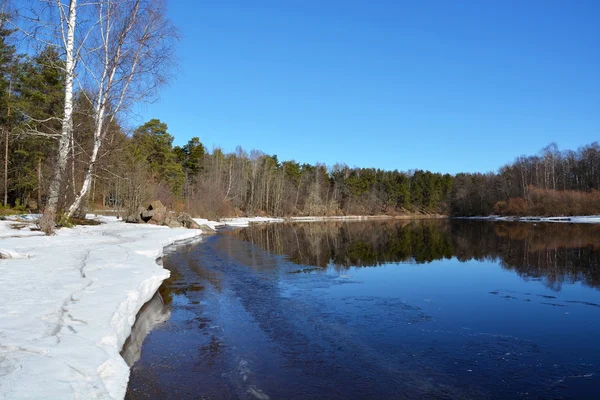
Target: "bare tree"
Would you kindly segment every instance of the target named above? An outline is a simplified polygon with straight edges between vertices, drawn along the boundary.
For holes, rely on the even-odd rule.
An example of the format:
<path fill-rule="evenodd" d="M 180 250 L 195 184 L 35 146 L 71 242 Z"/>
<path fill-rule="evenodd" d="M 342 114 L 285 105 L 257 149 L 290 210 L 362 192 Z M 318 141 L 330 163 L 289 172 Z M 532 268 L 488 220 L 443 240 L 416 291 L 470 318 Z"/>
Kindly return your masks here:
<path fill-rule="evenodd" d="M 109 125 L 124 111 L 140 100 L 152 99 L 158 88 L 168 77 L 168 68 L 174 59 L 173 51 L 177 33 L 166 16 L 164 0 L 49 0 L 25 0 L 20 10 L 19 32 L 32 43 L 57 48 L 64 59 L 65 92 L 64 99 L 64 111 L 61 121 L 62 128 L 60 133 L 28 132 L 58 139 L 59 144 L 54 172 L 49 187 L 49 194 L 42 221 L 50 232 L 54 226 L 70 151 L 74 152 L 75 144 L 73 130 L 74 92 L 78 90 L 93 104 L 93 117 L 94 123 L 92 148 L 88 149 L 89 159 L 85 164 L 85 171 L 80 190 L 74 194 L 74 200 L 67 210 L 67 215 L 72 217 L 80 207 L 91 189 L 96 165 L 102 155 L 100 151 L 107 135 Z M 71 186 L 75 185 L 75 175 L 73 170 Z"/>
<path fill-rule="evenodd" d="M 157 89 L 167 78 L 168 67 L 174 63 L 173 41 L 177 39 L 177 32 L 166 17 L 164 1 L 148 0 L 104 0 L 96 3 L 95 8 L 99 22 L 88 53 L 89 57 L 81 60 L 91 85 L 96 88 L 96 96 L 94 100 L 94 109 L 95 127 L 93 137 L 93 146 L 82 185 L 67 213 L 69 217 L 74 215 L 89 192 L 100 150 L 107 134 L 106 122 L 112 122 L 119 113 L 126 110 L 137 101 L 151 99 Z"/>
<path fill-rule="evenodd" d="M 57 159 L 52 179 L 49 188 L 49 196 L 40 225 L 47 234 L 53 231 L 59 200 L 61 187 L 67 164 L 69 149 L 73 128 L 73 90 L 75 75 L 76 59 L 75 35 L 77 20 L 77 13 L 78 7 L 77 0 L 71 0 L 67 9 L 60 1 L 55 2 L 58 9 L 59 19 L 58 25 L 60 36 L 59 42 L 65 53 L 65 79 L 64 112 L 61 124 L 62 125 L 59 140 Z M 40 40 L 46 40 L 37 36 L 33 36 Z M 57 32 L 55 30 L 50 34 L 52 35 Z"/>

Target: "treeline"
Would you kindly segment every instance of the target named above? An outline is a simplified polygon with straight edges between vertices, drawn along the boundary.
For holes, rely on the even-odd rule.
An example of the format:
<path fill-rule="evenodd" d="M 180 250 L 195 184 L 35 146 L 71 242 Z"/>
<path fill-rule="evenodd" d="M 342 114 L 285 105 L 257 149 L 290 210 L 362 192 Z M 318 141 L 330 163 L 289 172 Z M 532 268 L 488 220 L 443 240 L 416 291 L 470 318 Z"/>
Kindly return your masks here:
<path fill-rule="evenodd" d="M 496 173 L 480 174 L 456 174 L 448 202 L 450 206 L 450 212 L 454 215 L 466 216 L 495 214 L 508 215 L 591 215 L 600 214 L 600 145 L 596 141 L 577 150 L 560 151 L 555 143 L 543 149 L 539 155 L 517 158 L 514 162 L 503 167 Z"/>
<path fill-rule="evenodd" d="M 89 209 L 114 209 L 123 216 L 146 202 L 158 199 L 172 209 L 210 218 L 250 215 L 298 216 L 307 215 L 447 214 L 458 215 L 485 215 L 495 213 L 510 215 L 600 214 L 600 146 L 595 142 L 576 151 L 560 152 L 555 144 L 548 146 L 538 156 L 522 157 L 495 173 L 451 175 L 418 170 L 405 172 L 366 168 L 355 168 L 342 164 L 331 166 L 284 161 L 256 150 L 248 152 L 239 147 L 231 154 L 218 148 L 208 151 L 197 136 L 181 146 L 173 146 L 174 138 L 164 122 L 154 119 L 131 130 L 120 117 L 120 100 L 129 99 L 132 103 L 145 93 L 131 92 L 132 87 L 140 89 L 141 82 L 151 84 L 147 90 L 153 90 L 164 77 L 154 73 L 141 76 L 121 75 L 117 84 L 98 83 L 88 77 L 89 83 L 72 88 L 72 97 L 67 96 L 69 77 L 83 79 L 85 71 L 68 70 L 65 65 L 64 47 L 49 45 L 30 55 L 18 54 L 13 43 L 14 29 L 7 29 L 6 15 L 0 15 L 0 120 L 3 178 L 0 183 L 4 206 L 21 210 L 42 211 L 52 208 L 69 216 L 82 215 Z M 158 30 L 156 50 L 169 44 L 170 33 Z M 146 55 L 156 61 L 149 66 L 163 65 L 162 51 Z M 120 7 L 108 16 L 112 18 L 123 18 Z M 137 45 L 141 49 L 148 48 L 147 38 L 142 38 Z M 136 5 L 136 1 L 120 0 L 119 6 Z M 109 71 L 121 64 L 103 66 L 99 71 Z M 102 2 L 89 2 L 103 13 Z M 146 0 L 146 7 L 154 7 L 154 2 Z M 136 85 L 123 85 L 131 79 Z M 73 114 L 66 119 L 65 110 Z M 134 31 L 124 30 L 123 36 Z"/>
<path fill-rule="evenodd" d="M 247 152 L 240 148 L 231 154 L 217 148 L 209 152 L 196 136 L 183 146 L 175 146 L 166 124 L 154 119 L 135 129 L 129 129 L 119 117 L 121 101 L 130 97 L 137 99 L 138 92 L 130 93 L 128 81 L 150 83 L 160 81 L 162 75 L 144 73 L 142 77 L 122 73 L 118 63 L 114 67 L 119 79 L 116 83 L 94 80 L 90 70 L 66 66 L 69 52 L 62 42 L 51 44 L 53 30 L 49 32 L 48 45 L 31 55 L 18 54 L 13 43 L 17 30 L 6 14 L 0 16 L 0 98 L 4 180 L 0 184 L 4 206 L 33 211 L 42 211 L 65 216 L 82 215 L 89 209 L 111 208 L 124 215 L 145 202 L 158 199 L 173 209 L 211 218 L 235 215 L 326 215 L 402 213 L 439 213 L 448 209 L 447 199 L 452 185 L 452 176 L 420 170 L 404 172 L 365 168 L 353 168 L 339 164 L 332 167 L 279 160 L 276 155 L 268 155 L 256 150 Z M 79 11 L 95 10 L 120 23 L 125 8 L 136 2 L 120 0 L 113 9 L 102 8 L 103 2 L 77 6 Z M 100 59 L 71 59 L 79 65 L 99 65 L 98 76 L 112 71 L 113 66 Z M 108 46 L 118 43 L 101 36 L 104 32 L 93 26 L 90 34 L 82 31 L 80 40 L 96 38 Z M 164 46 L 172 35 L 160 28 L 156 47 Z M 148 48 L 147 39 L 133 37 L 133 43 L 143 49 Z M 61 19 L 74 12 L 58 3 Z M 58 29 L 64 21 L 56 21 L 48 14 L 48 25 Z M 164 62 L 159 53 L 157 60 L 149 69 Z M 126 29 L 120 33 L 125 38 L 134 31 Z M 69 85 L 86 79 L 89 84 Z M 151 1 L 144 3 L 147 8 L 155 7 Z M 158 20 L 159 27 L 164 27 L 162 20 Z"/>
<path fill-rule="evenodd" d="M 120 157 L 110 170 L 110 176 L 104 176 L 105 183 L 93 199 L 98 202 L 101 195 L 104 205 L 127 210 L 148 199 L 159 199 L 171 208 L 210 218 L 235 215 L 331 215 L 401 213 L 435 213 L 447 207 L 445 202 L 452 186 L 452 176 L 421 171 L 407 173 L 361 168 L 351 168 L 339 164 L 329 168 L 321 164 L 314 165 L 278 160 L 277 155 L 270 155 L 254 150 L 249 153 L 238 147 L 234 153 L 226 153 L 217 148 L 209 152 L 196 136 L 182 146 L 173 146 L 174 137 L 168 133 L 167 125 L 159 120 L 151 120 L 134 131 L 131 137 L 124 140 Z"/>

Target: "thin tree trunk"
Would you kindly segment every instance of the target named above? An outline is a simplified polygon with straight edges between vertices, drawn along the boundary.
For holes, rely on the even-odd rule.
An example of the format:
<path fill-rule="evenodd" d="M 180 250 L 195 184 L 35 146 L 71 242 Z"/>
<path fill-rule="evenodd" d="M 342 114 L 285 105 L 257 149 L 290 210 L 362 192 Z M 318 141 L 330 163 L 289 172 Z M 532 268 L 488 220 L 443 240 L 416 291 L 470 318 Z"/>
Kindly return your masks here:
<path fill-rule="evenodd" d="M 74 201 L 69 208 L 67 214 L 71 218 L 78 209 L 79 209 L 91 186 L 98 153 L 101 143 L 101 132 L 103 125 L 104 115 L 104 107 L 102 107 L 96 127 L 96 131 L 94 134 L 94 145 L 89 165 L 86 171 L 85 178 L 81 189 L 76 196 Z"/>
<path fill-rule="evenodd" d="M 233 158 L 230 162 L 229 171 L 229 182 L 227 191 L 223 200 L 224 201 L 228 200 L 229 195 L 232 185 L 232 170 Z"/>
<path fill-rule="evenodd" d="M 5 146 L 4 169 L 4 206 L 7 207 L 8 205 L 8 171 L 9 149 L 9 129 L 5 126 Z M 7 118 L 7 123 L 10 124 L 10 118 L 11 112 L 10 103 L 10 99 L 12 91 L 12 76 L 9 85 L 8 97 Z"/>
<path fill-rule="evenodd" d="M 41 183 L 42 179 L 41 172 L 41 158 L 38 158 L 37 175 L 38 180 L 37 193 L 37 206 L 38 210 L 41 209 Z"/>
<path fill-rule="evenodd" d="M 4 169 L 4 206 L 7 207 L 8 205 L 8 168 L 9 146 L 9 136 L 8 129 L 5 128 L 5 146 Z"/>
<path fill-rule="evenodd" d="M 49 195 L 48 202 L 45 209 L 42 223 L 42 227 L 46 233 L 51 233 L 55 225 L 55 221 L 58 208 L 61 186 L 66 169 L 69 151 L 70 139 L 73 129 L 73 122 L 72 118 L 73 110 L 73 90 L 75 63 L 75 53 L 74 49 L 77 5 L 77 0 L 70 0 L 67 28 L 66 56 L 65 59 L 66 70 L 65 79 L 64 112 L 62 123 L 61 134 L 59 140 L 59 145 L 58 158 L 55 166 L 53 176 L 49 188 Z"/>
<path fill-rule="evenodd" d="M 71 132 L 70 138 L 71 160 L 71 183 L 73 195 L 76 196 L 76 192 L 75 173 L 75 156 L 74 141 L 73 132 Z"/>

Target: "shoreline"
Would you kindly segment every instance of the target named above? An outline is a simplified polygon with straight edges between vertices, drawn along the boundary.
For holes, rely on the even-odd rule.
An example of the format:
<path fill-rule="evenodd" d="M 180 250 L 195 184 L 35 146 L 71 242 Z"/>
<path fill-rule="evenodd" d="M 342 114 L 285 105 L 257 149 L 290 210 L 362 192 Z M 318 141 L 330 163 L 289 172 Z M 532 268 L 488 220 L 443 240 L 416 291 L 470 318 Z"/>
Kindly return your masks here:
<path fill-rule="evenodd" d="M 0 318 L 0 397 L 15 399 L 24 398 L 124 398 L 131 370 L 120 354 L 142 307 L 150 301 L 170 272 L 159 265 L 160 259 L 169 247 L 201 238 L 203 231 L 132 224 L 127 224 L 112 217 L 94 216 L 104 224 L 59 230 L 56 236 L 43 236 L 39 232 L 9 229 L 11 225 L 24 224 L 16 221 L 0 221 L 0 252 L 5 258 L 0 261 L 0 281 L 6 289 L 1 293 Z M 256 217 L 223 219 L 219 222 L 195 219 L 214 228 L 221 226 L 243 227 L 253 223 L 433 219 L 446 218 L 499 221 L 600 223 L 600 216 L 558 217 L 450 217 L 442 215 L 338 216 L 275 218 Z"/>
<path fill-rule="evenodd" d="M 489 216 L 458 217 L 450 217 L 451 219 L 472 220 L 486 221 L 523 222 L 535 222 L 558 223 L 570 223 L 589 224 L 600 223 L 600 215 L 576 216 L 521 216 L 504 216 L 493 215 Z"/>
<path fill-rule="evenodd" d="M 383 214 L 381 215 L 369 215 L 365 216 L 361 215 L 335 216 L 318 216 L 296 217 L 288 217 L 284 220 L 291 222 L 297 222 L 340 221 L 352 221 L 375 220 L 393 219 L 394 220 L 406 220 L 429 219 L 439 219 L 448 218 L 448 216 L 439 214 L 418 214 L 396 215 L 387 215 Z"/>
<path fill-rule="evenodd" d="M 240 217 L 222 218 L 216 226 L 243 227 L 256 223 L 273 223 L 296 222 L 317 222 L 340 221 L 356 221 L 379 220 L 408 220 L 431 219 L 439 219 L 450 218 L 446 215 L 436 214 L 417 214 L 389 215 L 382 214 L 380 215 L 358 215 L 336 216 L 304 216 L 282 217 Z M 193 219 L 200 223 L 206 223 L 207 220 L 195 218 Z"/>
<path fill-rule="evenodd" d="M 59 230 L 55 236 L 42 236 L 22 229 L 11 236 L 4 236 L 0 245 L 2 252 L 10 257 L 0 261 L 0 282 L 5 288 L 1 294 L 0 317 L 0 397 L 13 399 L 78 398 L 100 398 L 123 399 L 127 388 L 130 370 L 120 353 L 129 336 L 139 310 L 154 296 L 162 282 L 169 277 L 170 272 L 157 263 L 168 247 L 189 240 L 196 240 L 203 233 L 199 230 L 177 229 L 124 223 L 113 218 L 97 217 L 103 224 L 96 226 L 83 226 Z M 2 221 L 2 232 L 7 232 L 15 222 Z"/>

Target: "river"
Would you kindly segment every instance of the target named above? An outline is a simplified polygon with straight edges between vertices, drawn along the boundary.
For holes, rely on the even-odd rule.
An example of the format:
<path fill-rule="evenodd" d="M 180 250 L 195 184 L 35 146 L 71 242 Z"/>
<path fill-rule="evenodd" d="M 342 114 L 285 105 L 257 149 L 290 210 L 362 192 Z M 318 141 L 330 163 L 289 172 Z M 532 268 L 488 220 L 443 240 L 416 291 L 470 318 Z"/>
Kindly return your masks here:
<path fill-rule="evenodd" d="M 162 259 L 172 274 L 159 290 L 163 300 L 145 309 L 151 315 L 136 330 L 143 333 L 125 347 L 126 359 L 133 364 L 127 398 L 132 399 L 475 399 L 597 399 L 600 389 L 600 225 L 452 220 L 388 221 L 363 222 L 322 222 L 255 225 L 244 229 L 226 230 L 199 242 L 176 247 Z"/>

